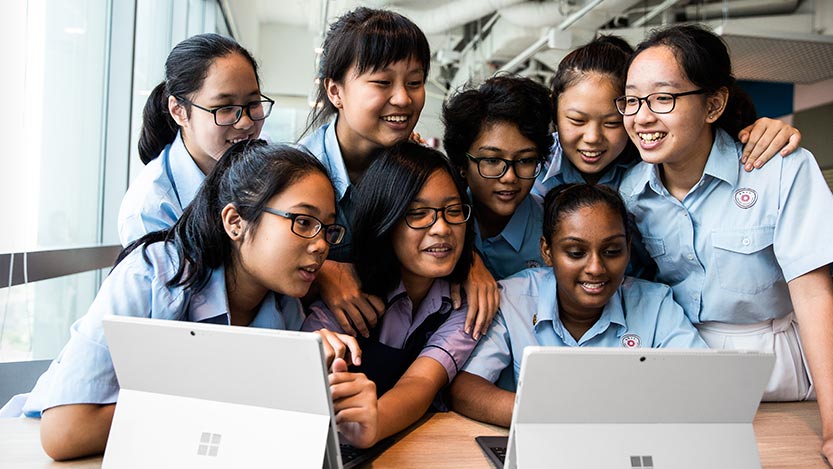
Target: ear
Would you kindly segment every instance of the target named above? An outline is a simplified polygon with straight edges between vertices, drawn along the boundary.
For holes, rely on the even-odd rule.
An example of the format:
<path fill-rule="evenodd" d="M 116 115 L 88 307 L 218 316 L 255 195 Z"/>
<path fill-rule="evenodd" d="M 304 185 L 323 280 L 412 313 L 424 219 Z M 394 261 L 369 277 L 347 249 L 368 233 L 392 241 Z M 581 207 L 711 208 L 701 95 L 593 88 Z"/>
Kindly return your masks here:
<path fill-rule="evenodd" d="M 223 221 L 224 229 L 226 233 L 232 241 L 238 241 L 242 240 L 244 230 L 246 226 L 246 222 L 242 218 L 233 204 L 229 203 L 223 209 L 221 213 L 221 217 Z"/>
<path fill-rule="evenodd" d="M 546 265 L 552 267 L 553 263 L 552 264 L 551 248 L 545 236 L 540 237 L 540 254 Z"/>
<path fill-rule="evenodd" d="M 181 127 L 186 127 L 188 122 L 188 115 L 187 111 L 183 105 L 173 96 L 169 96 L 168 101 L 168 109 L 170 114 L 173 118 L 176 123 Z"/>
<path fill-rule="evenodd" d="M 341 109 L 343 106 L 341 94 L 342 94 L 342 86 L 331 78 L 324 79 L 324 84 L 325 90 L 330 101 L 337 109 Z"/>
<path fill-rule="evenodd" d="M 712 124 L 718 120 L 725 110 L 729 97 L 729 93 L 727 87 L 721 87 L 721 88 L 707 97 L 706 102 L 707 109 L 706 120 L 707 124 Z"/>

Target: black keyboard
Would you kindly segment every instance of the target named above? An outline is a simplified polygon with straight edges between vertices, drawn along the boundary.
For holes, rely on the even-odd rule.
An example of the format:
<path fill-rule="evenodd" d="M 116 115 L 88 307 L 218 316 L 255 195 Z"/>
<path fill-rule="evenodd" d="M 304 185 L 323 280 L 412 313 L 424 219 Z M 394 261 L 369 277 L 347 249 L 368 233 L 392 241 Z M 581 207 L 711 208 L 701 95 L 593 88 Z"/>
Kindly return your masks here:
<path fill-rule="evenodd" d="M 489 447 L 489 448 L 492 452 L 500 461 L 505 463 L 506 449 L 506 447 Z"/>
<path fill-rule="evenodd" d="M 392 436 L 380 441 L 372 447 L 364 449 L 357 448 L 345 443 L 340 443 L 340 448 L 342 463 L 345 469 L 357 467 L 365 463 L 370 461 L 378 456 L 388 448 L 394 444 L 396 440 Z"/>

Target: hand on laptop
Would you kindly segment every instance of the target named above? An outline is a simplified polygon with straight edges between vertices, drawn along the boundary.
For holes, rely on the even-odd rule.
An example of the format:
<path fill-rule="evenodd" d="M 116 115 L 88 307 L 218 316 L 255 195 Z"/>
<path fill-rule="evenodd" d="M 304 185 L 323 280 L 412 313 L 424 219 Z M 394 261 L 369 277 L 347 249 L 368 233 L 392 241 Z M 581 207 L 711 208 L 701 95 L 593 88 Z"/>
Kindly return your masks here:
<path fill-rule="evenodd" d="M 326 360 L 327 368 L 330 369 L 335 358 L 341 358 L 347 363 L 357 366 L 361 364 L 361 350 L 355 337 L 345 334 L 336 333 L 325 329 L 321 329 L 315 332 L 320 335 L 324 340 L 322 341 Z"/>
<path fill-rule="evenodd" d="M 350 444 L 358 448 L 366 448 L 374 445 L 377 441 L 378 429 L 378 415 L 376 389 L 375 383 L 367 378 L 364 374 L 347 372 L 347 363 L 341 358 L 336 358 L 333 362 L 329 379 L 336 422 L 340 435 Z"/>

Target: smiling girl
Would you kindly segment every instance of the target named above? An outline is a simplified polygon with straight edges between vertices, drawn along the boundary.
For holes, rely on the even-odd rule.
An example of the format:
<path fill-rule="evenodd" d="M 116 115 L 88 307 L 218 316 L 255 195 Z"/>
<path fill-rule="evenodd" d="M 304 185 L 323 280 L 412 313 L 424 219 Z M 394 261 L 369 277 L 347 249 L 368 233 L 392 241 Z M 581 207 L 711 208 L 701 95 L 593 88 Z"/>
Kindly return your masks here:
<path fill-rule="evenodd" d="M 119 211 L 118 222 L 119 237 L 123 247 L 147 233 L 171 227 L 195 196 L 201 183 L 223 153 L 234 143 L 259 137 L 265 118 L 269 116 L 274 101 L 260 94 L 256 62 L 249 52 L 232 39 L 215 34 L 200 34 L 182 41 L 170 52 L 165 65 L 165 80 L 154 88 L 145 105 L 139 144 L 139 153 L 143 163 L 147 165 L 125 194 Z"/>
<path fill-rule="evenodd" d="M 543 235 L 540 240 L 541 255 L 549 267 L 525 270 L 500 282 L 502 288 L 501 305 L 493 324 L 450 387 L 454 410 L 476 419 L 509 427 L 524 348 L 529 345 L 581 347 L 643 347 L 706 348 L 705 344 L 678 304 L 674 302 L 670 288 L 664 285 L 624 276 L 629 259 L 631 237 L 627 227 L 628 216 L 622 199 L 611 189 L 602 185 L 568 184 L 552 189 L 545 198 Z"/>
<path fill-rule="evenodd" d="M 644 160 L 626 176 L 620 189 L 642 232 L 645 246 L 658 265 L 657 279 L 671 286 L 675 297 L 710 346 L 715 348 L 750 349 L 774 353 L 777 361 L 763 400 L 804 400 L 817 394 L 822 423 L 823 452 L 829 460 L 833 457 L 833 285 L 828 268 L 833 259 L 833 247 L 831 243 L 833 198 L 812 154 L 803 149 L 768 164 L 754 174 L 747 173 L 742 166 L 741 144 L 732 138 L 750 115 L 743 99 L 737 92 L 727 47 L 718 36 L 697 26 L 681 26 L 655 32 L 639 46 L 627 70 L 626 95 L 615 100 L 628 132 Z"/>
<path fill-rule="evenodd" d="M 463 184 L 442 153 L 411 142 L 404 142 L 388 150 L 372 164 L 356 191 L 353 224 L 356 269 L 364 290 L 386 300 L 384 313 L 367 338 L 357 338 L 362 350 L 362 364 L 354 369 L 364 373 L 375 382 L 379 397 L 377 440 L 398 432 L 417 421 L 429 407 L 439 392 L 452 380 L 475 346 L 477 341 L 464 332 L 466 308 L 454 309 L 450 297 L 451 282 L 459 282 L 467 276 L 472 254 L 472 228 L 468 222 L 471 212 Z M 324 302 L 313 303 L 303 329 L 308 330 L 328 329 L 342 332 Z"/>
<path fill-rule="evenodd" d="M 299 298 L 307 292 L 331 245 L 339 244 L 346 229 L 335 223 L 334 193 L 324 168 L 310 155 L 286 146 L 270 146 L 261 141 L 239 143 L 228 150 L 173 228 L 146 235 L 125 248 L 86 315 L 73 324 L 69 342 L 34 387 L 23 408 L 26 416 L 41 417 L 41 440 L 47 454 L 58 461 L 103 452 L 118 398 L 119 387 L 102 327 L 102 318 L 108 314 L 278 329 L 299 330 L 304 317 Z M 335 370 L 329 377 L 340 431 L 350 443 L 359 444 L 376 435 L 376 398 L 373 383 L 361 374 L 344 372 L 342 359 L 333 355 L 347 347 L 354 358 L 360 355 L 354 338 L 319 330 Z"/>
<path fill-rule="evenodd" d="M 347 13 L 334 22 L 325 38 L 318 76 L 320 82 L 316 108 L 311 115 L 310 128 L 319 127 L 299 142 L 320 159 L 329 170 L 338 199 L 340 221 L 345 224 L 353 211 L 354 185 L 359 183 L 378 152 L 408 139 L 412 134 L 425 102 L 425 86 L 430 66 L 430 49 L 424 33 L 410 20 L 394 12 L 361 7 Z M 319 277 L 320 295 L 345 331 L 367 336 L 384 310 L 383 299 L 362 289 L 355 272 L 352 255 L 353 236 L 349 231 L 343 245 L 333 250 Z M 465 282 L 470 307 L 466 328 L 476 336 L 485 331 L 497 307 L 498 296 L 497 285 L 480 259 L 476 258 L 470 276 Z M 458 286 L 454 291 L 455 306 L 462 306 Z"/>

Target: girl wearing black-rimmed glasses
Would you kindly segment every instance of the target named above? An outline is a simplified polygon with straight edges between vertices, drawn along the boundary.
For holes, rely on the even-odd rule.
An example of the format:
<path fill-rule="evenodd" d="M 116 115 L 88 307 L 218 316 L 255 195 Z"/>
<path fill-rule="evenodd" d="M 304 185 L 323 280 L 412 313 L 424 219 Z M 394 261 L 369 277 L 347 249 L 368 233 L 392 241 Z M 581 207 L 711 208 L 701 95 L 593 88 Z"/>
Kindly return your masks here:
<path fill-rule="evenodd" d="M 69 342 L 29 395 L 22 410 L 27 417 L 42 417 L 40 438 L 47 454 L 58 461 L 103 452 L 120 390 L 101 325 L 105 314 L 289 330 L 300 330 L 304 315 L 298 298 L 306 294 L 332 245 L 339 244 L 346 228 L 335 224 L 335 196 L 325 169 L 313 156 L 290 147 L 256 141 L 238 143 L 226 152 L 179 220 L 170 229 L 147 234 L 125 248 L 86 315 L 73 324 Z M 333 403 L 343 439 L 360 447 L 377 435 L 375 386 L 364 375 L 348 372 L 344 358 L 358 364 L 361 353 L 353 337 L 319 330 L 332 365 L 330 379 Z M 250 357 L 254 360 L 289 360 L 293 357 Z"/>
<path fill-rule="evenodd" d="M 121 204 L 118 220 L 119 239 L 124 246 L 148 232 L 170 228 L 194 197 L 201 183 L 223 153 L 234 143 L 259 137 L 264 121 L 271 112 L 273 101 L 261 94 L 256 62 L 249 52 L 232 39 L 215 34 L 200 34 L 182 41 L 170 52 L 165 65 L 165 80 L 154 88 L 145 105 L 139 142 L 139 155 L 146 167 L 131 184 Z"/>
<path fill-rule="evenodd" d="M 466 361 L 477 341 L 464 331 L 466 308 L 454 309 L 450 297 L 451 283 L 465 279 L 472 261 L 472 229 L 469 219 L 471 213 L 464 187 L 457 173 L 440 152 L 406 141 L 385 151 L 376 158 L 357 187 L 353 223 L 353 260 L 364 290 L 385 300 L 385 308 L 378 323 L 370 331 L 369 337 L 357 338 L 363 352 L 361 366 L 356 368 L 375 382 L 379 399 L 377 440 L 400 431 L 418 420 Z M 337 332 L 342 330 L 323 301 L 312 304 L 303 330 L 331 329 Z M 436 407 L 444 408 L 439 400 Z"/>

